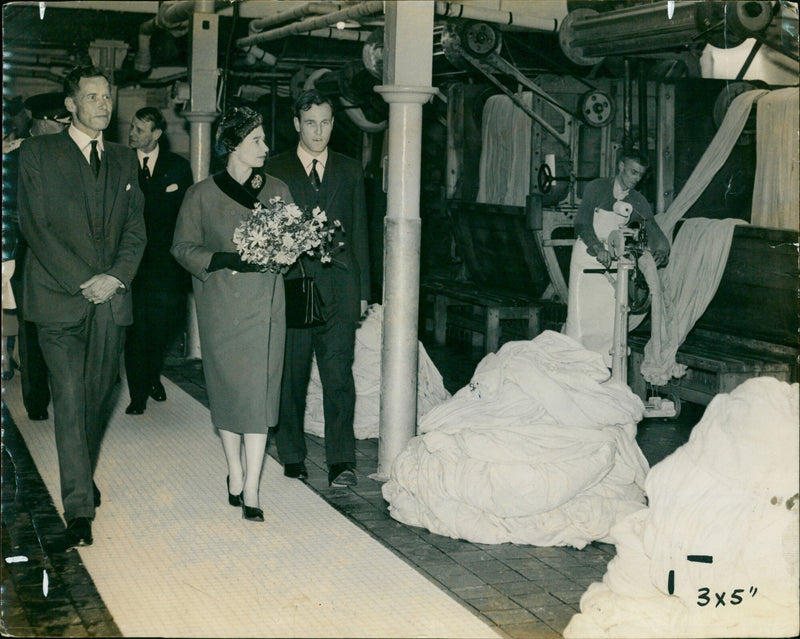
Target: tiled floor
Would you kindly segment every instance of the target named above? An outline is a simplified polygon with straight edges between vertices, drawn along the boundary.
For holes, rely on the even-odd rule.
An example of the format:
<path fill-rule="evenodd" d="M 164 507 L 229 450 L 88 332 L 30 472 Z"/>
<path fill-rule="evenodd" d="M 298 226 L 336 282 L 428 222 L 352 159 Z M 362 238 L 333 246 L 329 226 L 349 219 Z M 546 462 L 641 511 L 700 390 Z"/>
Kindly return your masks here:
<path fill-rule="evenodd" d="M 332 490 L 327 487 L 323 440 L 308 434 L 308 485 L 329 503 L 445 591 L 508 637 L 558 637 L 578 608 L 580 597 L 590 583 L 600 580 L 616 549 L 608 544 L 594 543 L 583 549 L 513 545 L 484 545 L 438 536 L 423 529 L 406 526 L 390 518 L 378 483 L 368 478 L 377 469 L 377 440 L 362 440 L 357 443 L 359 485 L 352 490 Z M 63 553 L 51 551 L 50 539 L 64 527 L 19 434 L 4 411 L 3 453 L 2 608 L 4 634 L 23 636 L 120 636 L 120 632 L 102 602 L 76 551 Z M 701 417 L 703 408 L 685 404 L 679 420 L 647 420 L 639 426 L 638 441 L 651 466 L 685 442 L 693 424 Z M 480 356 L 466 347 L 427 347 L 427 351 L 443 375 L 446 387 L 452 392 L 466 384 Z M 174 360 L 164 374 L 198 400 L 208 405 L 200 362 Z M 42 571 L 48 571 L 49 593 L 45 598 L 42 592 Z M 6 563 L 7 558 L 21 555 L 29 558 L 26 563 Z M 275 457 L 274 443 L 269 444 L 269 453 Z"/>

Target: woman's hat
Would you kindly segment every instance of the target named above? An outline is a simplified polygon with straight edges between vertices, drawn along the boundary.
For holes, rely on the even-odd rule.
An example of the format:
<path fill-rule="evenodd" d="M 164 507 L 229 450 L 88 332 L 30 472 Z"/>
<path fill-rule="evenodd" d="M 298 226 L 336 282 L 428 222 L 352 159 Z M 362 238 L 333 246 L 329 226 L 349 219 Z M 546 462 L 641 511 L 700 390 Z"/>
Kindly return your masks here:
<path fill-rule="evenodd" d="M 227 155 L 232 151 L 257 127 L 263 125 L 262 116 L 252 108 L 244 106 L 230 108 L 224 113 L 218 125 L 215 143 L 215 149 L 218 155 Z"/>

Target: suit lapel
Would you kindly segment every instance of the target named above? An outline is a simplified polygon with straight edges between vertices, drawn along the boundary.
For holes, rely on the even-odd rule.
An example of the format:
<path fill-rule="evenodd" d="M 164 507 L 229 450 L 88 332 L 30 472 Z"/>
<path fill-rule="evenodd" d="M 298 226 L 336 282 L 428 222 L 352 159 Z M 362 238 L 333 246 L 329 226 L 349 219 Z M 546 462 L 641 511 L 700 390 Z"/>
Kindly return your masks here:
<path fill-rule="evenodd" d="M 325 171 L 322 182 L 324 191 L 323 196 L 326 205 L 330 205 L 342 183 L 341 176 L 341 167 L 337 161 L 333 153 L 329 152 L 328 157 L 328 161 L 325 167 Z"/>

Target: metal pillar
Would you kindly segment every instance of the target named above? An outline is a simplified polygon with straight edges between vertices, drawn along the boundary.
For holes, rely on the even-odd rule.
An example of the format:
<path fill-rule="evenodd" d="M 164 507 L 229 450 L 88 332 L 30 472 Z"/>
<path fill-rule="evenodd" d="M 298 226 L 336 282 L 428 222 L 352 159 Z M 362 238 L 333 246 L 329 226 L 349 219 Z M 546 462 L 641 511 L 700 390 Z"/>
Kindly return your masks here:
<path fill-rule="evenodd" d="M 212 147 L 211 138 L 211 126 L 218 116 L 216 105 L 217 84 L 219 73 L 217 65 L 218 45 L 218 17 L 214 12 L 216 2 L 209 0 L 195 2 L 195 11 L 192 17 L 192 34 L 189 66 L 191 91 L 190 96 L 190 109 L 183 114 L 190 123 L 190 162 L 195 183 L 205 179 L 209 173 Z M 190 358 L 200 358 L 201 354 L 193 295 L 189 294 L 188 311 L 186 356 Z"/>
<path fill-rule="evenodd" d="M 384 62 L 384 84 L 375 88 L 389 104 L 389 125 L 387 207 L 384 229 L 384 282 L 379 449 L 378 467 L 374 479 L 388 480 L 393 461 L 415 434 L 416 422 L 419 284 L 421 222 L 419 211 L 421 156 L 422 105 L 430 100 L 436 91 L 431 85 L 434 1 L 407 1 L 386 3 Z"/>

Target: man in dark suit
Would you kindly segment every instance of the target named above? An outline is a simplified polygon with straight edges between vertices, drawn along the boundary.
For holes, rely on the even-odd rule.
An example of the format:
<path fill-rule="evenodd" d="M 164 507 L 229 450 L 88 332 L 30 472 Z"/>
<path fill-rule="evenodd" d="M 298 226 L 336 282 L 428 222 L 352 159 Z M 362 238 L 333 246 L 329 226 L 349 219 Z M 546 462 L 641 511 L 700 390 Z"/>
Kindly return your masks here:
<path fill-rule="evenodd" d="M 134 322 L 128 329 L 125 347 L 125 365 L 131 404 L 126 409 L 127 414 L 140 415 L 144 412 L 148 396 L 157 401 L 166 401 L 166 393 L 160 378 L 165 352 L 170 341 L 179 331 L 186 316 L 186 297 L 190 284 L 188 272 L 177 263 L 170 252 L 178 213 L 186 191 L 193 182 L 191 167 L 187 160 L 161 147 L 159 141 L 166 128 L 166 122 L 161 112 L 154 107 L 145 107 L 138 110 L 132 119 L 129 136 L 129 146 L 136 150 L 139 169 L 139 183 L 145 198 L 144 216 L 148 241 L 141 263 L 132 284 Z"/>
<path fill-rule="evenodd" d="M 298 147 L 268 160 L 264 170 L 288 184 L 296 204 L 309 209 L 318 206 L 326 211 L 329 221 L 340 221 L 343 231 L 334 238 L 344 244 L 333 254 L 333 262 L 324 264 L 315 259 L 301 258 L 307 275 L 313 276 L 325 305 L 326 321 L 322 326 L 287 330 L 279 425 L 276 434 L 277 449 L 286 476 L 303 479 L 309 476 L 304 463 L 306 448 L 303 429 L 306 397 L 312 359 L 315 353 L 323 391 L 326 456 L 329 486 L 351 486 L 357 483 L 355 471 L 355 440 L 353 428 L 355 388 L 352 372 L 356 325 L 367 306 L 370 288 L 366 204 L 361 166 L 357 161 L 327 149 L 334 122 L 333 105 L 330 99 L 315 91 L 306 91 L 294 103 L 294 125 L 299 135 Z M 301 275 L 297 263 L 286 275 L 287 280 Z"/>
<path fill-rule="evenodd" d="M 23 279 L 25 316 L 37 325 L 39 340 L 51 380 L 56 444 L 68 545 L 92 544 L 91 522 L 100 503 L 100 493 L 93 480 L 102 438 L 111 410 L 112 391 L 118 374 L 125 329 L 132 321 L 131 284 L 143 253 L 146 239 L 143 215 L 144 198 L 138 184 L 135 152 L 124 146 L 104 140 L 102 132 L 108 127 L 113 110 L 109 81 L 97 67 L 85 66 L 70 70 L 64 81 L 65 105 L 73 120 L 65 132 L 29 138 L 20 148 L 20 175 L 18 201 L 21 231 L 28 243 Z"/>

